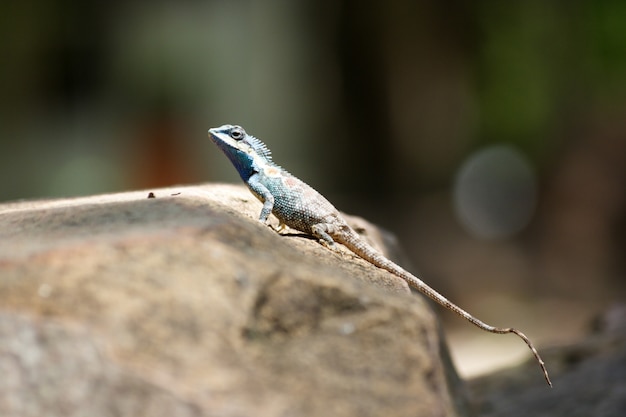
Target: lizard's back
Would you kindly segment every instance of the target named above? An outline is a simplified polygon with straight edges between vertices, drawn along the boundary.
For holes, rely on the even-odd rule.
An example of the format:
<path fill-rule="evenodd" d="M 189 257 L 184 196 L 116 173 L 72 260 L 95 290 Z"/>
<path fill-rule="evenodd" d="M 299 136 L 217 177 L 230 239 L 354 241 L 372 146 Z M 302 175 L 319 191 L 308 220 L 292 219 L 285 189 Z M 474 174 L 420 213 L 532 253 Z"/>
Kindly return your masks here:
<path fill-rule="evenodd" d="M 261 181 L 274 197 L 274 204 L 272 212 L 281 222 L 292 228 L 308 234 L 312 233 L 311 226 L 317 224 L 324 224 L 342 222 L 337 209 L 317 191 L 299 179 L 277 166 L 268 166 L 263 170 Z M 263 201 L 261 197 L 255 193 L 258 198 Z"/>

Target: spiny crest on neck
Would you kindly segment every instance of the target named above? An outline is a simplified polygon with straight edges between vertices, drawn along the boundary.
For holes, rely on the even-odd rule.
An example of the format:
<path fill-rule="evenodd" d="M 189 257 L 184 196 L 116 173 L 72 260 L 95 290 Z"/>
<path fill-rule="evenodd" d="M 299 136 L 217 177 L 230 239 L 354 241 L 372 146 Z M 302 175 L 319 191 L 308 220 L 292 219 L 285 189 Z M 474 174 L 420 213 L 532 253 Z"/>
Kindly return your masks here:
<path fill-rule="evenodd" d="M 257 154 L 267 161 L 273 163 L 271 155 L 271 152 L 267 146 L 262 141 L 255 137 L 247 134 L 246 141 L 253 149 Z"/>
<path fill-rule="evenodd" d="M 275 167 L 279 169 L 286 175 L 292 175 L 279 165 L 273 162 L 270 149 L 266 146 L 264 142 L 253 136 L 247 134 L 246 141 L 259 157 L 260 157 L 270 165 Z"/>

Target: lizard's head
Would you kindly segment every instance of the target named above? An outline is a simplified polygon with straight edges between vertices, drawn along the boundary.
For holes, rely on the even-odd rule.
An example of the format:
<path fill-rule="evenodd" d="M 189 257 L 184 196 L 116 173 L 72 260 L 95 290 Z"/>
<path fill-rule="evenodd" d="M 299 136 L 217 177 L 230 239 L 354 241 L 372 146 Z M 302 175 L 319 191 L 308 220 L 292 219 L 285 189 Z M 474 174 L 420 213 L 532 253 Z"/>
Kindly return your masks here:
<path fill-rule="evenodd" d="M 227 155 L 231 151 L 239 151 L 254 156 L 258 156 L 271 163 L 271 153 L 264 143 L 252 136 L 247 134 L 241 126 L 227 124 L 220 127 L 209 129 L 209 136 Z"/>
<path fill-rule="evenodd" d="M 209 135 L 214 142 L 219 146 L 221 142 L 232 147 L 237 148 L 243 150 L 241 145 L 246 145 L 245 140 L 247 135 L 245 131 L 242 127 L 233 125 L 226 124 L 218 128 L 213 128 L 209 129 Z"/>

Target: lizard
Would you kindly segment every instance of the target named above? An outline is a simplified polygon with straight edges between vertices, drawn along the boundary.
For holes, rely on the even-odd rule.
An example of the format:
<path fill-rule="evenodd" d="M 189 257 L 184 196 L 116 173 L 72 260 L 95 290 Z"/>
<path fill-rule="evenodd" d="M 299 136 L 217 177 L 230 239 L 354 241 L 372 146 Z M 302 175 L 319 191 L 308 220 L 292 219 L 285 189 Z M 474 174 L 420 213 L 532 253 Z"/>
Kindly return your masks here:
<path fill-rule="evenodd" d="M 355 254 L 366 261 L 406 281 L 409 285 L 440 305 L 485 331 L 497 334 L 513 333 L 523 340 L 531 351 L 539 365 L 548 386 L 553 387 L 545 364 L 530 339 L 522 332 L 514 328 L 504 328 L 488 325 L 450 301 L 419 278 L 388 259 L 364 240 L 355 230 L 351 228 L 341 214 L 329 201 L 313 188 L 273 162 L 271 151 L 262 141 L 250 135 L 240 126 L 227 124 L 220 127 L 208 129 L 209 136 L 230 160 L 253 195 L 263 203 L 259 218 L 262 223 L 269 224 L 269 217 L 272 213 L 279 221 L 279 233 L 287 226 L 298 231 L 311 235 L 330 248 L 334 248 L 335 243 L 342 244 Z"/>

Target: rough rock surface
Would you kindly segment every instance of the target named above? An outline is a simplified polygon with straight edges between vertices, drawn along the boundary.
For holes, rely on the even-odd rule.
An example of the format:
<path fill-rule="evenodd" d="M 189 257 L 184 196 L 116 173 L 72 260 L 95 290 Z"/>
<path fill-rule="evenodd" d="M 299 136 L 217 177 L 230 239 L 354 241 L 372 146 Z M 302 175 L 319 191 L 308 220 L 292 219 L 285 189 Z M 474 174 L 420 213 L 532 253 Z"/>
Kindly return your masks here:
<path fill-rule="evenodd" d="M 156 198 L 148 198 L 148 191 L 59 200 L 19 202 L 0 205 L 0 415 L 5 416 L 352 416 L 458 416 L 461 395 L 455 392 L 454 373 L 442 351 L 435 318 L 422 297 L 409 294 L 404 282 L 344 251 L 334 252 L 298 234 L 280 236 L 256 220 L 261 206 L 244 187 L 218 185 L 151 190 Z M 376 245 L 383 247 L 383 236 L 365 222 L 352 218 L 352 224 Z"/>

